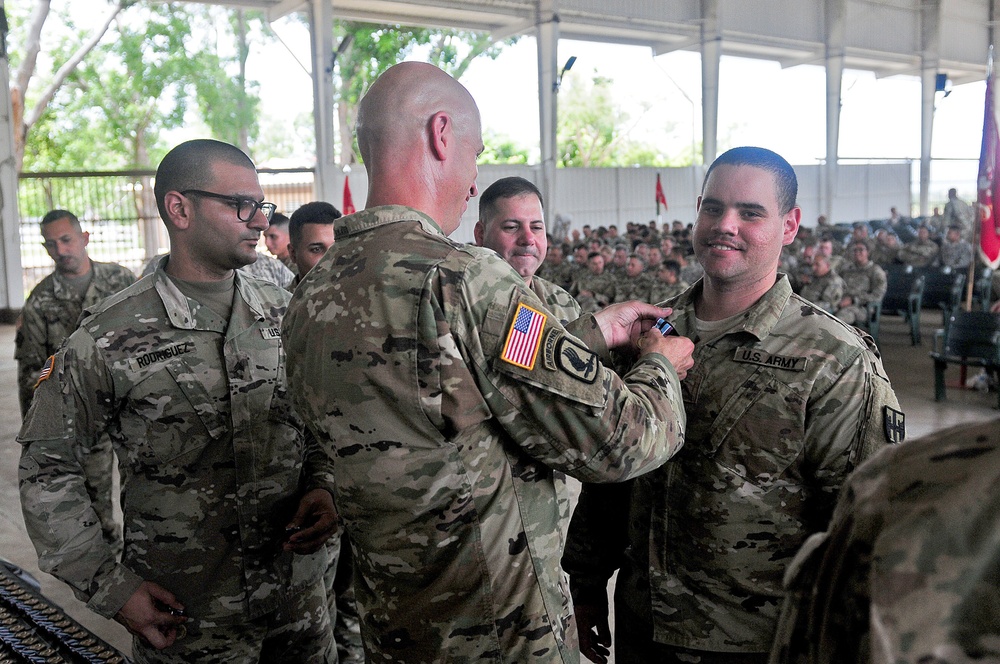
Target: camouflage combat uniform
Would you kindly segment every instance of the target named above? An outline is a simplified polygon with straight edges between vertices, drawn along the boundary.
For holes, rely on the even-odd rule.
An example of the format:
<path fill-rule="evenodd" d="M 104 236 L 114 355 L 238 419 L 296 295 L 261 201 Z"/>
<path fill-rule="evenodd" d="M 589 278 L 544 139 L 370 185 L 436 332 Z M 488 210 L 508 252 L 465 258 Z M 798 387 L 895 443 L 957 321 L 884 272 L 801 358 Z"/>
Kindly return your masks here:
<path fill-rule="evenodd" d="M 58 272 L 54 272 L 45 277 L 31 292 L 18 319 L 15 343 L 15 358 L 18 363 L 18 384 L 22 418 L 27 414 L 36 384 L 47 359 L 55 354 L 64 341 L 76 328 L 83 311 L 135 282 L 135 276 L 130 270 L 117 264 L 91 261 L 91 279 L 83 298 L 79 298 Z M 78 460 L 84 468 L 87 490 L 101 523 L 102 530 L 116 553 L 121 551 L 121 535 L 113 514 L 113 484 L 112 477 L 114 458 L 111 441 L 106 436 L 93 445 L 87 453 L 77 447 Z"/>
<path fill-rule="evenodd" d="M 26 526 L 39 555 L 39 567 L 68 583 L 79 598 L 100 615 L 112 618 L 145 579 L 174 592 L 190 616 L 186 637 L 160 653 L 165 657 L 206 661 L 221 651 L 251 646 L 242 642 L 204 644 L 200 630 L 232 627 L 234 639 L 249 625 L 301 605 L 303 598 L 315 597 L 314 614 L 292 616 L 311 629 L 330 628 L 320 578 L 327 561 L 325 552 L 295 557 L 279 548 L 302 493 L 315 487 L 332 491 L 331 468 L 293 411 L 287 394 L 279 326 L 289 295 L 273 285 L 236 273 L 232 313 L 228 321 L 183 294 L 161 269 L 92 309 L 55 359 L 51 374 L 36 390 L 34 404 L 17 440 L 23 445 L 20 469 L 21 496 Z M 102 539 L 72 460 L 73 446 L 91 446 L 103 432 L 109 433 L 121 464 L 125 551 L 119 563 Z M 134 639 L 136 655 L 151 648 Z"/>
<path fill-rule="evenodd" d="M 903 263 L 918 268 L 930 267 L 936 263 L 938 259 L 940 251 L 938 244 L 931 240 L 921 241 L 919 239 L 905 244 L 898 250 L 897 259 Z"/>
<path fill-rule="evenodd" d="M 822 276 L 812 275 L 808 283 L 803 285 L 799 294 L 802 298 L 807 300 L 829 313 L 834 312 L 843 298 L 845 285 L 843 280 L 836 272 L 830 271 Z"/>
<path fill-rule="evenodd" d="M 17 325 L 14 356 L 18 363 L 19 394 L 22 417 L 27 413 L 33 391 L 46 360 L 57 351 L 62 343 L 76 328 L 83 310 L 97 304 L 107 297 L 127 287 L 136 281 L 134 273 L 119 264 L 91 261 L 92 279 L 82 299 L 77 296 L 58 272 L 54 272 L 45 277 L 32 291 L 26 301 Z"/>
<path fill-rule="evenodd" d="M 655 304 L 679 295 L 690 287 L 687 282 L 680 280 L 673 284 L 669 284 L 659 279 L 653 279 L 651 282 L 649 292 L 645 301 Z"/>
<path fill-rule="evenodd" d="M 1000 420 L 959 426 L 884 451 L 857 469 L 845 485 L 828 531 L 811 537 L 791 564 L 785 581 L 789 590 L 771 660 L 775 664 L 905 663 L 950 664 L 1000 661 L 1000 491 Z"/>
<path fill-rule="evenodd" d="M 644 355 L 624 381 L 605 367 L 591 348 L 607 350 L 594 318 L 586 315 L 572 325 L 576 338 L 549 315 L 538 333 L 541 346 L 514 364 L 502 358 L 521 315 L 538 322 L 523 306 L 539 311 L 545 307 L 511 268 L 492 251 L 450 241 L 430 218 L 405 206 L 375 207 L 336 221 L 337 242 L 298 287 L 283 325 L 291 385 L 299 411 L 335 458 L 336 503 L 356 552 L 356 591 L 366 652 L 371 661 L 416 662 L 577 662 L 579 657 L 568 588 L 559 563 L 564 541 L 553 474 L 557 470 L 590 481 L 626 480 L 662 463 L 682 444 L 683 415 L 675 370 L 661 354 Z"/>
<path fill-rule="evenodd" d="M 532 277 L 531 289 L 545 306 L 546 310 L 554 315 L 564 326 L 582 316 L 582 311 L 580 306 L 568 291 L 550 281 L 541 278 L 536 275 Z"/>
<path fill-rule="evenodd" d="M 616 280 L 612 302 L 616 303 L 632 300 L 636 300 L 644 302 L 648 301 L 652 280 L 649 275 L 645 273 L 641 274 L 636 277 L 631 277 L 622 272 Z"/>
<path fill-rule="evenodd" d="M 973 249 L 970 243 L 964 239 L 960 239 L 956 242 L 952 242 L 944 241 L 940 248 L 940 261 L 942 266 L 949 267 L 955 269 L 963 269 L 968 268 L 973 261 L 974 254 Z"/>
<path fill-rule="evenodd" d="M 584 311 L 593 313 L 605 307 L 612 302 L 615 290 L 615 281 L 611 274 L 606 270 L 599 275 L 585 268 L 582 272 L 578 272 L 569 292 L 577 299 Z"/>
<path fill-rule="evenodd" d="M 872 302 L 881 302 L 887 290 L 887 277 L 885 271 L 873 262 L 869 261 L 866 265 L 860 266 L 852 261 L 846 261 L 842 267 L 836 271 L 844 281 L 844 296 L 850 296 L 853 300 L 853 304 L 835 311 L 837 317 L 850 324 L 864 324 L 868 318 L 866 306 Z"/>
<path fill-rule="evenodd" d="M 841 484 L 854 467 L 887 441 L 887 424 L 901 423 L 903 417 L 871 340 L 793 294 L 787 278 L 780 275 L 777 283 L 721 336 L 696 344 L 693 366 L 682 383 L 687 419 L 684 448 L 662 467 L 626 485 L 585 485 L 571 524 L 564 565 L 570 575 L 574 601 L 607 604 L 606 584 L 619 565 L 616 595 L 616 626 L 648 624 L 655 643 L 713 653 L 768 653 L 783 595 L 782 578 L 786 566 L 807 536 L 828 523 Z M 670 319 L 680 334 L 697 339 L 694 302 L 702 287 L 700 282 L 674 302 Z M 617 638 L 617 653 L 627 659 L 632 643 Z M 891 432 L 898 440 L 901 425 Z"/>

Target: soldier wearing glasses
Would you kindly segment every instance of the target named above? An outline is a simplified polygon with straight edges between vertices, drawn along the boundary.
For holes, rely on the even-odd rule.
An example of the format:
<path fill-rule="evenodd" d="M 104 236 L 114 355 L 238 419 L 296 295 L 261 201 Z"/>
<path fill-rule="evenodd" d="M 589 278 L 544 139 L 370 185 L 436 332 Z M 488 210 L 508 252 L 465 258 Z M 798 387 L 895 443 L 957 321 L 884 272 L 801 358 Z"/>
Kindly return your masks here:
<path fill-rule="evenodd" d="M 256 245 L 275 208 L 264 201 L 253 163 L 238 148 L 212 140 L 195 140 L 177 146 L 161 161 L 154 184 L 157 204 L 171 240 L 171 252 L 150 275 L 92 309 L 58 354 L 50 360 L 18 439 L 22 446 L 20 485 L 25 524 L 39 554 L 39 567 L 63 580 L 97 613 L 117 620 L 132 631 L 135 660 L 142 662 L 222 661 L 259 662 L 336 661 L 321 578 L 327 561 L 321 545 L 336 529 L 330 466 L 293 412 L 287 394 L 280 326 L 289 295 L 279 288 L 236 271 L 257 258 Z M 90 447 L 106 431 L 121 462 L 125 548 L 119 560 L 103 540 L 73 449 Z"/>

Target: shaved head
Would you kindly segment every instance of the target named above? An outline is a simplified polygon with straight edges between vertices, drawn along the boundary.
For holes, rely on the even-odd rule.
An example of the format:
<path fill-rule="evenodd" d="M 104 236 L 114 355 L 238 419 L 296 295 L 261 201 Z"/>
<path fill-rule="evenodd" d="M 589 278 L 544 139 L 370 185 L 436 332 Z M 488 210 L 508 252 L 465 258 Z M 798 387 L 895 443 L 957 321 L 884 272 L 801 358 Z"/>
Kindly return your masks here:
<path fill-rule="evenodd" d="M 470 93 L 456 80 L 435 66 L 426 63 L 404 62 L 391 67 L 376 80 L 360 102 L 356 128 L 359 148 L 369 177 L 368 206 L 395 204 L 409 206 L 429 214 L 447 234 L 456 229 L 471 197 L 476 195 L 476 158 L 483 149 L 479 111 Z"/>

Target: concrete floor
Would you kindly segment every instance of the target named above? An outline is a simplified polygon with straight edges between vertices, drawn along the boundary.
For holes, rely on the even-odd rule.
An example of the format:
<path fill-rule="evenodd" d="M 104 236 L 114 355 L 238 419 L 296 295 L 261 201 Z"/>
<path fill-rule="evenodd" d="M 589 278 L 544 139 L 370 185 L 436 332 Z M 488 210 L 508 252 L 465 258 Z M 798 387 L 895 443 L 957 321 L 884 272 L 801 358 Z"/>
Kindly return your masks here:
<path fill-rule="evenodd" d="M 36 554 L 26 534 L 22 520 L 17 488 L 17 470 L 19 447 L 15 440 L 20 424 L 16 387 L 16 365 L 13 359 L 14 327 L 0 325 L 0 383 L 9 386 L 0 392 L 0 478 L 0 556 L 24 568 L 41 582 L 43 594 L 90 630 L 127 654 L 131 651 L 129 635 L 116 623 L 104 619 L 86 609 L 61 582 L 38 570 Z M 933 400 L 933 365 L 928 355 L 935 328 L 941 324 L 940 312 L 925 310 L 923 314 L 923 346 L 911 347 L 908 330 L 901 319 L 883 318 L 881 338 L 884 363 L 906 416 L 907 437 L 911 439 L 960 423 L 997 419 L 1000 415 L 995 408 L 996 394 L 949 387 L 947 401 L 938 403 Z M 958 381 L 959 369 L 949 368 L 947 378 L 949 384 Z"/>

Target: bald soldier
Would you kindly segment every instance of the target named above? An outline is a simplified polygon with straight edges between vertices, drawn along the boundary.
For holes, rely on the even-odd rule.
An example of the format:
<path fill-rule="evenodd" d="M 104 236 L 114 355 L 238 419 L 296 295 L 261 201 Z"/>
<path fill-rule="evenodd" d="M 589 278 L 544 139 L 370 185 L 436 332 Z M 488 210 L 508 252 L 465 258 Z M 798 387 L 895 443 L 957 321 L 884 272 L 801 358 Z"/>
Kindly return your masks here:
<path fill-rule="evenodd" d="M 640 304 L 618 305 L 564 327 L 509 265 L 490 250 L 449 241 L 476 190 L 477 156 L 483 149 L 479 111 L 467 90 L 447 74 L 428 64 L 409 62 L 390 67 L 373 85 L 359 105 L 357 140 L 369 175 L 368 209 L 335 221 L 337 242 L 297 288 L 283 327 L 292 391 L 300 412 L 334 459 L 336 503 L 356 553 L 356 590 L 366 654 L 371 661 L 424 662 L 447 658 L 453 662 L 577 662 L 579 658 L 568 587 L 559 563 L 563 540 L 555 471 L 594 481 L 624 481 L 662 464 L 683 442 L 679 379 L 690 366 L 691 341 L 663 337 L 649 325 L 668 310 Z M 629 347 L 639 352 L 634 369 L 622 379 L 604 364 L 608 347 Z"/>

